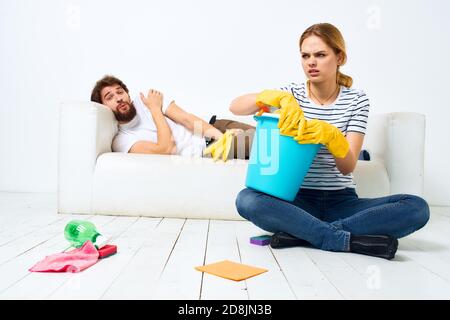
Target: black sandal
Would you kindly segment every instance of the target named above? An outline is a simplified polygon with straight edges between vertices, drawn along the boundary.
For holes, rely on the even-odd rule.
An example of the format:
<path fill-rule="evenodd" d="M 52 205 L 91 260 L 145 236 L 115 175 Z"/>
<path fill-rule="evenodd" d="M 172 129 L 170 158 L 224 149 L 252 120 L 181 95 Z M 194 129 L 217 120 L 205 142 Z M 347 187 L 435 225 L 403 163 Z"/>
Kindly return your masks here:
<path fill-rule="evenodd" d="M 299 246 L 311 246 L 311 245 L 308 241 L 301 239 L 295 237 L 287 233 L 283 232 L 276 232 L 271 236 L 270 245 L 271 247 L 276 249 L 281 248 L 285 248 Z"/>

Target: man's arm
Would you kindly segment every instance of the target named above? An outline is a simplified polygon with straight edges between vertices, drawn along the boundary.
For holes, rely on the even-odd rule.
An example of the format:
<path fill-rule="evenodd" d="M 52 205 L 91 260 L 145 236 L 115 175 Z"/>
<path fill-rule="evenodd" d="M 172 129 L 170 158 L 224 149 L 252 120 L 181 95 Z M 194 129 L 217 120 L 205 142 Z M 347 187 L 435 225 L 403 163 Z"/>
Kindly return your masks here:
<path fill-rule="evenodd" d="M 213 138 L 217 140 L 223 135 L 220 131 L 211 125 L 200 118 L 192 114 L 187 112 L 181 108 L 173 101 L 168 107 L 166 111 L 166 116 L 175 122 L 183 126 L 187 129 L 196 134 L 200 134 L 206 137 Z"/>
<path fill-rule="evenodd" d="M 175 154 L 176 148 L 166 148 L 156 143 L 155 143 L 148 141 L 139 141 L 135 143 L 134 143 L 132 147 L 130 148 L 129 153 L 136 153 L 155 154 Z"/>
<path fill-rule="evenodd" d="M 172 133 L 170 128 L 161 109 L 162 107 L 162 101 L 163 97 L 161 93 L 155 90 L 149 90 L 147 97 L 145 97 L 141 92 L 140 96 L 143 102 L 147 107 L 151 113 L 157 129 L 157 142 L 155 143 L 148 141 L 138 141 L 130 148 L 129 153 L 135 153 L 160 154 L 176 154 L 176 145 L 172 136 Z"/>

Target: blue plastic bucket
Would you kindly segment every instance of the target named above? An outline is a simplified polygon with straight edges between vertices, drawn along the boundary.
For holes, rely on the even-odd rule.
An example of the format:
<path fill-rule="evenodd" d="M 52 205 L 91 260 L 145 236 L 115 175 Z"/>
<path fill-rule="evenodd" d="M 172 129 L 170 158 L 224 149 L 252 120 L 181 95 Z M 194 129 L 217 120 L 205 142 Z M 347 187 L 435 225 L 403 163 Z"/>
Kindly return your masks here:
<path fill-rule="evenodd" d="M 300 144 L 291 137 L 281 135 L 277 126 L 279 118 L 279 114 L 274 114 L 264 113 L 262 116 L 253 116 L 257 123 L 256 130 L 253 142 L 247 171 L 246 186 L 287 201 L 293 201 L 318 151 L 322 145 L 320 144 Z"/>

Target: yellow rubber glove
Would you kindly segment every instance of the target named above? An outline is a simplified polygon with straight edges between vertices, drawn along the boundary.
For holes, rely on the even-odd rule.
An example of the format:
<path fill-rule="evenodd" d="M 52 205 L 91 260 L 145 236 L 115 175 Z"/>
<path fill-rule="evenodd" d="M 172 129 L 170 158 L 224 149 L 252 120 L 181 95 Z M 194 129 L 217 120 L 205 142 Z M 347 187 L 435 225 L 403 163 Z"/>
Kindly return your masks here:
<path fill-rule="evenodd" d="M 282 107 L 280 111 L 280 119 L 278 125 L 280 129 L 280 134 L 290 136 L 294 136 L 298 135 L 298 132 L 303 132 L 306 124 L 306 120 L 303 113 L 302 109 L 298 105 L 294 106 L 293 104 L 290 104 L 285 107 Z"/>
<path fill-rule="evenodd" d="M 230 151 L 232 142 L 233 140 L 233 136 L 234 136 L 232 132 L 227 130 L 222 136 L 220 139 L 213 143 L 207 148 L 204 150 L 203 155 L 206 155 L 211 154 L 212 157 L 214 161 L 216 161 L 221 157 L 224 162 L 226 162 Z"/>
<path fill-rule="evenodd" d="M 279 111 L 280 116 L 278 126 L 280 129 L 280 133 L 284 135 L 295 136 L 299 130 L 303 132 L 304 124 L 304 115 L 302 110 L 294 96 L 286 91 L 276 90 L 264 90 L 258 94 L 256 100 L 256 105 L 262 108 L 266 105 L 282 109 Z"/>
<path fill-rule="evenodd" d="M 315 144 L 319 143 L 324 144 L 333 155 L 337 158 L 344 158 L 347 154 L 349 150 L 349 144 L 347 140 L 343 134 L 338 128 L 333 125 L 321 120 L 315 119 L 306 121 L 305 131 L 299 133 L 294 139 L 299 143 L 304 144 L 312 143 Z"/>

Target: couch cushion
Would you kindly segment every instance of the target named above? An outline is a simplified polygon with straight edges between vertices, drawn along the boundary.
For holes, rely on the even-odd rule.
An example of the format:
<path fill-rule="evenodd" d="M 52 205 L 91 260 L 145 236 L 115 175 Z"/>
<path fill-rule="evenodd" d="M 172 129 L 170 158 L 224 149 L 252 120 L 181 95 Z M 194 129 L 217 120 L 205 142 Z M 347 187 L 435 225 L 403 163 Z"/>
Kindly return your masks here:
<path fill-rule="evenodd" d="M 375 159 L 377 160 L 372 159 L 369 161 L 363 161 L 359 160 L 353 174 L 356 185 L 356 191 L 359 197 L 364 198 L 370 198 L 386 196 L 390 194 L 390 184 L 388 175 L 384 164 L 381 160 Z"/>
<path fill-rule="evenodd" d="M 93 185 L 93 212 L 99 214 L 112 214 L 116 215 L 190 218 L 213 219 L 225 219 L 238 220 L 242 219 L 237 212 L 235 205 L 235 200 L 238 192 L 244 188 L 247 168 L 247 160 L 233 160 L 225 162 L 214 162 L 209 158 L 191 158 L 178 156 L 116 153 L 104 153 L 98 158 L 95 170 Z"/>
<path fill-rule="evenodd" d="M 98 157 L 94 174 L 92 206 L 94 214 L 183 218 L 242 220 L 235 207 L 235 199 L 240 190 L 244 189 L 248 160 L 230 160 L 225 163 L 219 161 L 214 163 L 211 158 L 192 158 L 177 156 L 116 153 L 105 153 Z M 389 194 L 389 181 L 383 162 L 377 160 L 359 161 L 353 176 L 357 185 L 356 191 L 360 197 L 377 197 Z"/>

